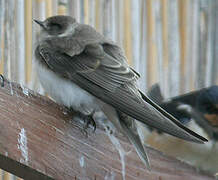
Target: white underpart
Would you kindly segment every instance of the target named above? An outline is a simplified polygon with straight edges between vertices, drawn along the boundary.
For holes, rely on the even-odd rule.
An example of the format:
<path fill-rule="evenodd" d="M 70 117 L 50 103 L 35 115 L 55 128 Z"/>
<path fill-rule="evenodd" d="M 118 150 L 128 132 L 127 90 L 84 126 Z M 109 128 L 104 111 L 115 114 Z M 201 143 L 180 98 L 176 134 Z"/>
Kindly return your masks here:
<path fill-rule="evenodd" d="M 193 112 L 192 111 L 192 107 L 190 105 L 184 104 L 182 104 L 178 106 L 177 109 L 180 110 L 185 110 L 189 113 Z"/>
<path fill-rule="evenodd" d="M 86 91 L 82 89 L 74 83 L 71 81 L 63 78 L 57 75 L 53 72 L 44 67 L 40 64 L 37 61 L 35 64 L 37 73 L 41 84 L 46 92 L 54 99 L 57 103 L 62 104 L 68 107 L 72 107 L 75 110 L 80 111 L 84 111 L 88 113 L 92 112 L 92 111 L 98 107 L 98 106 L 96 102 L 96 98 L 90 94 Z"/>

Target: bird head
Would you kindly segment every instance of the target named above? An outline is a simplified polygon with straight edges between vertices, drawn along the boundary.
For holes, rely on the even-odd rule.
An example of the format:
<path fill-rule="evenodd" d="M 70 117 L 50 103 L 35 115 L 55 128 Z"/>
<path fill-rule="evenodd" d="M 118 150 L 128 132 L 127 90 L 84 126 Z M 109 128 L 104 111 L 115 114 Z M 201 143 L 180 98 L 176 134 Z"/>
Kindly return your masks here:
<path fill-rule="evenodd" d="M 202 92 L 199 96 L 197 100 L 197 104 L 198 108 L 201 112 L 211 114 L 215 113 L 218 114 L 218 86 L 213 86 L 207 89 L 207 90 Z"/>
<path fill-rule="evenodd" d="M 54 16 L 50 17 L 43 21 L 35 20 L 34 21 L 38 24 L 39 24 L 42 29 L 41 30 L 42 34 L 43 34 L 47 37 L 61 37 L 66 36 L 73 33 L 75 28 L 77 24 L 75 19 L 69 16 L 66 16 L 60 15 L 58 16 Z"/>

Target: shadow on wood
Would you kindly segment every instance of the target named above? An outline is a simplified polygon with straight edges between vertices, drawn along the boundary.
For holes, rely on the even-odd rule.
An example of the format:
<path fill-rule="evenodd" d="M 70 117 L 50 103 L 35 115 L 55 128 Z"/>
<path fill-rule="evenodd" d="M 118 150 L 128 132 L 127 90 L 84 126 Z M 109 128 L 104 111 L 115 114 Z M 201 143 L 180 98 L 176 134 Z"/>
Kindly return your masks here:
<path fill-rule="evenodd" d="M 89 132 L 88 137 L 78 127 L 76 123 L 71 120 L 73 115 L 67 109 L 56 104 L 46 97 L 41 96 L 17 84 L 5 81 L 5 86 L 0 88 L 0 168 L 10 172 L 24 179 L 64 179 L 68 180 L 75 179 L 83 180 L 87 179 L 96 180 L 100 180 L 104 179 L 111 180 L 115 179 L 118 180 L 123 179 L 124 175 L 126 180 L 140 180 L 145 179 L 154 180 L 182 180 L 186 179 L 199 180 L 205 180 L 214 179 L 214 177 L 209 175 L 204 172 L 199 172 L 194 168 L 178 160 L 164 155 L 160 152 L 151 148 L 147 147 L 149 156 L 151 163 L 151 172 L 148 171 L 137 155 L 132 145 L 119 133 L 115 134 L 123 148 L 128 152 L 125 156 L 125 162 L 123 168 L 117 149 L 112 144 L 102 125 L 98 124 L 95 133 Z"/>

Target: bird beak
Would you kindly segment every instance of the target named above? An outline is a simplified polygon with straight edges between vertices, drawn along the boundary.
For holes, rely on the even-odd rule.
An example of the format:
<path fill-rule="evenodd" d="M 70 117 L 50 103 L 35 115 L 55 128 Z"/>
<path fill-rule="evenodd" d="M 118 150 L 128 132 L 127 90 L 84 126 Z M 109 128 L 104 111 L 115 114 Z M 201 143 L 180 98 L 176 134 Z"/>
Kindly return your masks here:
<path fill-rule="evenodd" d="M 42 28 L 46 29 L 46 28 L 43 21 L 35 20 L 34 18 L 34 22 L 35 22 L 41 26 Z"/>

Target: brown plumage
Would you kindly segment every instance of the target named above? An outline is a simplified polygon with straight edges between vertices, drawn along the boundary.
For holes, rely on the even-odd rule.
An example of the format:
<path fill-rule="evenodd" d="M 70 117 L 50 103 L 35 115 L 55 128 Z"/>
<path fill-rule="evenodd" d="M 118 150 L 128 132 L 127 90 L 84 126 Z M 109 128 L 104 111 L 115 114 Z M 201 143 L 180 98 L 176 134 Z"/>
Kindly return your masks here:
<path fill-rule="evenodd" d="M 145 95 L 140 92 L 136 86 L 136 82 L 139 76 L 133 69 L 128 66 L 126 59 L 122 50 L 117 44 L 107 39 L 90 26 L 77 23 L 74 19 L 68 16 L 56 16 L 47 19 L 46 21 L 38 23 L 43 27 L 42 30 L 39 43 L 36 49 L 36 58 L 47 70 L 55 74 L 58 78 L 62 78 L 68 82 L 76 85 L 86 92 L 98 99 L 114 108 L 116 112 L 125 114 L 131 117 L 134 124 L 134 119 L 172 135 L 186 140 L 201 143 L 208 140 L 190 130 L 185 127 L 169 114 L 154 103 Z M 132 130 L 130 126 L 125 125 L 125 119 L 119 118 L 121 128 L 135 146 L 141 158 L 147 158 L 144 150 L 138 135 Z M 53 26 L 56 30 L 52 30 Z M 56 96 L 59 95 L 56 91 Z"/>

